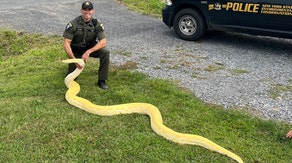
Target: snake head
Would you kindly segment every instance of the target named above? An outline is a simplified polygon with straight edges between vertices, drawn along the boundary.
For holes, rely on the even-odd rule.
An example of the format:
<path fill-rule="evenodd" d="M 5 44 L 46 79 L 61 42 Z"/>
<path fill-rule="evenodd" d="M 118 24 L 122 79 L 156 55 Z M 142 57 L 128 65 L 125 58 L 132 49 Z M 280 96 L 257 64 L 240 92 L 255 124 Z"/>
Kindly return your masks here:
<path fill-rule="evenodd" d="M 67 60 L 63 60 L 62 62 L 67 63 L 78 63 L 79 65 L 84 66 L 85 62 L 81 59 L 65 59 Z"/>

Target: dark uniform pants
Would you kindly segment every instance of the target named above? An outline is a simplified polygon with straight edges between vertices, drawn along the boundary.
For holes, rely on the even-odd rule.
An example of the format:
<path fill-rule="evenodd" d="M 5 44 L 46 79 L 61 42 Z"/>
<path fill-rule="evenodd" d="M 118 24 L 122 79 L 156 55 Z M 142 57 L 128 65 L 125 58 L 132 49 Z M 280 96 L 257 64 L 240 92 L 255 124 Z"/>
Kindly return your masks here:
<path fill-rule="evenodd" d="M 110 52 L 105 48 L 104 48 L 90 54 L 90 57 L 97 58 L 99 58 L 100 61 L 98 73 L 98 80 L 107 80 L 108 78 L 109 62 Z M 79 48 L 73 48 L 71 47 L 75 57 L 77 58 L 81 58 L 83 53 L 89 48 L 83 48 L 85 49 Z M 75 63 L 70 63 L 68 67 L 67 75 L 72 72 L 76 69 L 76 67 Z"/>

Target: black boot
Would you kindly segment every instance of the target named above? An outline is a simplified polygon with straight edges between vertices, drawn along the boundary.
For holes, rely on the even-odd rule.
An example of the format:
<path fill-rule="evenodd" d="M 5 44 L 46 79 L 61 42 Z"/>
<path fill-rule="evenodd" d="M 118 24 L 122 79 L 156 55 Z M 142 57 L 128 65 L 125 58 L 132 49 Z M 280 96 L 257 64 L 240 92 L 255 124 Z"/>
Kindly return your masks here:
<path fill-rule="evenodd" d="M 108 89 L 108 85 L 106 84 L 105 80 L 98 80 L 98 83 L 97 83 L 100 88 L 104 90 L 107 90 Z"/>

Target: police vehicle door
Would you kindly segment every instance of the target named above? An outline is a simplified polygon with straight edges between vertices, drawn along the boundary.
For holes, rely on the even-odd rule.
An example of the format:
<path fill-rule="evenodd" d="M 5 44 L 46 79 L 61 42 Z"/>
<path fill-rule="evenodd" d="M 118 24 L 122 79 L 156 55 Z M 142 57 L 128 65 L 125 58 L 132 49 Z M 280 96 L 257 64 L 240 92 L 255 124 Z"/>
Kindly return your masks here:
<path fill-rule="evenodd" d="M 211 27 L 211 28 L 215 27 L 214 29 L 220 30 L 224 30 L 226 28 L 233 28 L 242 29 L 248 27 L 257 27 L 259 18 L 260 6 L 259 0 L 234 0 L 230 1 L 226 0 L 212 0 L 208 1 L 208 3 L 209 23 Z"/>
<path fill-rule="evenodd" d="M 269 30 L 288 31 L 292 32 L 292 0 L 276 0 L 278 1 L 272 0 L 261 0 L 261 6 L 260 15 L 261 15 L 259 20 L 259 27 Z"/>

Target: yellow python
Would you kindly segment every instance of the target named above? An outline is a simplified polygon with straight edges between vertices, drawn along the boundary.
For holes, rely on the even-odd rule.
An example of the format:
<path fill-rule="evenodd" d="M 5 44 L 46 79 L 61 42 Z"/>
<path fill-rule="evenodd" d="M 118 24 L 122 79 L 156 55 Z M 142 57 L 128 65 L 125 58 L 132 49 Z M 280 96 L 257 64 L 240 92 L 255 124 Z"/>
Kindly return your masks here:
<path fill-rule="evenodd" d="M 96 105 L 85 99 L 77 96 L 80 90 L 80 87 L 78 83 L 73 80 L 81 73 L 84 68 L 85 64 L 82 59 L 67 59 L 62 62 L 69 63 L 77 63 L 83 66 L 82 70 L 77 68 L 73 72 L 67 75 L 65 79 L 65 83 L 68 89 L 65 96 L 66 100 L 72 105 L 91 113 L 96 114 L 103 116 L 111 116 L 121 114 L 128 114 L 133 113 L 146 114 L 150 117 L 151 125 L 151 129 L 159 135 L 167 139 L 177 143 L 182 144 L 198 145 L 227 156 L 235 160 L 239 163 L 243 163 L 243 161 L 240 157 L 224 148 L 205 138 L 201 136 L 189 134 L 180 133 L 176 132 L 169 128 L 164 125 L 160 111 L 154 106 L 150 104 L 146 103 L 131 103 L 116 105 L 106 106 L 102 106 Z"/>

